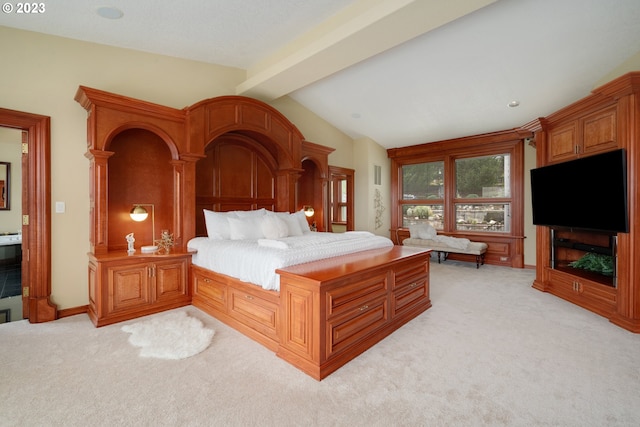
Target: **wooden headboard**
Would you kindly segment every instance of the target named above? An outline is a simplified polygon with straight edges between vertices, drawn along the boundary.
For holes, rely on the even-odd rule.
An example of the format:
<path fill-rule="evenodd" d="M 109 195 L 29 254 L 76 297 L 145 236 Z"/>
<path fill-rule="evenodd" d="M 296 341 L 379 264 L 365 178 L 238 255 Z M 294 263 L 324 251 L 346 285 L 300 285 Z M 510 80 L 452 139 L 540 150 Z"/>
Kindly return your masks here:
<path fill-rule="evenodd" d="M 135 202 L 155 205 L 155 230 L 168 229 L 174 236 L 175 248 L 184 250 L 191 237 L 205 234 L 203 208 L 221 211 L 265 208 L 292 212 L 301 208 L 303 204 L 313 204 L 319 220 L 326 205 L 326 175 L 328 154 L 334 150 L 305 141 L 300 131 L 284 116 L 272 107 L 255 99 L 239 96 L 225 96 L 208 99 L 180 110 L 91 88 L 80 86 L 75 98 L 87 111 L 88 142 L 86 156 L 90 161 L 90 244 L 92 254 L 103 254 L 126 247 L 124 236 L 134 230 L 141 244 L 151 242 L 155 236 L 146 224 L 135 229 L 128 212 Z M 304 180 L 302 195 L 298 194 L 298 181 L 305 173 L 313 175 L 313 179 Z M 304 172 L 302 161 L 311 160 L 318 169 Z"/>
<path fill-rule="evenodd" d="M 197 237 L 206 235 L 203 209 L 219 211 L 267 209 L 277 211 L 296 211 L 296 184 L 302 172 L 302 145 L 303 137 L 296 127 L 276 110 L 259 101 L 242 97 L 231 96 L 211 99 L 189 108 L 190 127 L 199 133 L 191 135 L 197 145 L 201 145 L 203 156 L 196 162 L 195 181 L 195 229 Z"/>
<path fill-rule="evenodd" d="M 260 144 L 250 137 L 238 134 L 225 134 L 212 141 L 205 149 L 206 157 L 198 161 L 196 165 L 196 236 L 206 236 L 206 229 L 204 223 L 203 209 L 216 211 L 253 210 L 264 208 L 275 211 L 277 188 L 276 172 L 278 169 L 276 159 Z"/>

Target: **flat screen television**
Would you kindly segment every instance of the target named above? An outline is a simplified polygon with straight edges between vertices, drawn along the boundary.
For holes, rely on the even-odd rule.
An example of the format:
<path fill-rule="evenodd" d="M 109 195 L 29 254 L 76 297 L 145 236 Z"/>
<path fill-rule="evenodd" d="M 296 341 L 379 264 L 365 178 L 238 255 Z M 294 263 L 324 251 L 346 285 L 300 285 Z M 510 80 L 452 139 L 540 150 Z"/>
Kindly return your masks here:
<path fill-rule="evenodd" d="M 628 217 L 626 153 L 623 148 L 613 151 L 552 165 L 531 169 L 531 180 L 533 223 L 538 225 L 608 232 L 629 232 Z"/>

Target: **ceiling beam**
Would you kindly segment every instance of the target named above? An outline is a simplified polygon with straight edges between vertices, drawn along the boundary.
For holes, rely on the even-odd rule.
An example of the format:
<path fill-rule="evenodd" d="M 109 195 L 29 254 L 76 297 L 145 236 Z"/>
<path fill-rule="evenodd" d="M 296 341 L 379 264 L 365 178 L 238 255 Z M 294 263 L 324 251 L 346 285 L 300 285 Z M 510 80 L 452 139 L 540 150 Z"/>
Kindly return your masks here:
<path fill-rule="evenodd" d="M 267 58 L 247 69 L 247 79 L 236 88 L 236 94 L 253 97 L 269 102 L 387 50 L 492 3 L 497 0 L 360 0 L 333 17 L 313 29 Z"/>

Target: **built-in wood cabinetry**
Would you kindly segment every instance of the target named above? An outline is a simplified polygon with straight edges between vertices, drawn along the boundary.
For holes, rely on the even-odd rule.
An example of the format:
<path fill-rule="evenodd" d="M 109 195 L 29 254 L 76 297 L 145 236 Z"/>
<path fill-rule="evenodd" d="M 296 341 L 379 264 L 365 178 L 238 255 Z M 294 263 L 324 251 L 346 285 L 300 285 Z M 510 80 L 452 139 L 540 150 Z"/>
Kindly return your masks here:
<path fill-rule="evenodd" d="M 578 118 L 572 119 L 555 124 L 548 123 L 548 147 L 546 164 L 556 163 L 615 149 L 618 147 L 616 134 L 617 126 L 617 107 L 614 103 Z"/>
<path fill-rule="evenodd" d="M 316 379 L 322 379 L 352 359 L 431 306 L 429 287 L 429 252 L 402 246 L 351 254 L 339 258 L 332 258 L 277 270 L 281 277 L 280 283 L 279 342 L 277 354 Z"/>
<path fill-rule="evenodd" d="M 95 325 L 99 326 L 189 304 L 190 296 L 188 276 L 191 256 L 186 250 L 185 234 L 192 235 L 193 223 L 193 206 L 184 202 L 190 196 L 183 191 L 197 157 L 188 155 L 185 130 L 186 118 L 184 112 L 80 86 L 75 98 L 88 112 L 88 136 L 86 157 L 90 160 L 90 221 L 89 286 L 89 315 Z M 168 254 L 141 254 L 140 246 L 151 245 L 159 238 L 161 230 L 168 230 L 174 236 L 174 246 Z M 144 222 L 134 222 L 129 215 L 130 209 L 139 204 L 145 206 L 150 215 Z M 129 256 L 126 236 L 133 232 L 136 251 Z"/>
<path fill-rule="evenodd" d="M 594 90 L 591 95 L 549 116 L 531 123 L 527 128 L 535 131 L 535 140 L 537 152 L 537 166 L 543 166 L 624 147 L 627 153 L 627 183 L 629 218 L 629 233 L 619 233 L 611 235 L 574 230 L 557 230 L 538 225 L 536 233 L 537 255 L 534 288 L 551 293 L 610 319 L 614 323 L 633 332 L 640 333 L 640 270 L 636 267 L 640 250 L 640 220 L 637 214 L 640 204 L 640 72 L 632 72 Z M 593 250 L 610 251 L 615 258 L 615 277 L 583 273 L 566 267 L 567 263 Z M 594 197 L 594 210 L 607 208 L 598 204 L 598 199 Z M 603 170 L 593 173 L 607 173 Z"/>
<path fill-rule="evenodd" d="M 328 157 L 335 149 L 317 144 L 307 141 L 302 141 L 301 149 L 302 153 L 302 171 L 297 183 L 296 196 L 296 210 L 302 209 L 305 206 L 311 206 L 314 210 L 314 214 L 309 220 L 312 224 L 315 223 L 317 231 L 330 231 L 330 215 L 328 215 L 329 175 Z"/>
<path fill-rule="evenodd" d="M 206 235 L 203 209 L 222 211 L 266 208 L 272 210 L 293 212 L 305 204 L 312 204 L 319 220 L 324 225 L 324 212 L 327 202 L 328 156 L 334 149 L 305 141 L 298 129 L 281 114 L 262 102 L 244 97 L 226 96 L 205 100 L 180 110 L 81 86 L 74 97 L 88 112 L 86 156 L 90 163 L 90 189 L 89 317 L 99 326 L 173 308 L 191 303 L 191 286 L 214 303 L 220 297 L 231 316 L 267 336 L 275 337 L 276 302 L 266 300 L 257 286 L 221 288 L 196 272 L 193 284 L 189 279 L 191 268 L 191 255 L 187 249 L 187 242 L 197 235 Z M 163 229 L 173 234 L 174 246 L 168 253 L 141 254 L 140 248 L 158 240 Z M 137 204 L 151 211 L 146 221 L 138 223 L 130 219 L 129 212 Z M 298 181 L 305 171 L 302 167 L 303 159 L 314 167 L 298 189 Z M 134 233 L 136 251 L 129 256 L 126 235 Z"/>
<path fill-rule="evenodd" d="M 114 251 L 108 254 L 89 255 L 89 316 L 97 327 L 168 309 L 190 304 L 191 300 L 188 281 L 191 253 L 141 254 L 127 255 L 126 251 Z"/>

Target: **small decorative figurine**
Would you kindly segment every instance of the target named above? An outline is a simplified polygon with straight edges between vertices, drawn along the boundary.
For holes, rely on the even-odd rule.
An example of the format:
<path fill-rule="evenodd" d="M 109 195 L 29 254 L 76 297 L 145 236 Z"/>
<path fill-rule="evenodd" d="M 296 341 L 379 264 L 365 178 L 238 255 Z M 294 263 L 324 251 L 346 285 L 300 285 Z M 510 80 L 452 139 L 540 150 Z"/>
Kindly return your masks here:
<path fill-rule="evenodd" d="M 135 253 L 134 242 L 135 242 L 134 233 L 130 233 L 126 235 L 126 240 L 128 244 L 128 249 L 127 251 L 129 255 Z"/>
<path fill-rule="evenodd" d="M 161 239 L 154 242 L 154 244 L 158 246 L 159 250 L 165 251 L 163 252 L 167 254 L 170 252 L 170 248 L 172 247 L 174 243 L 174 239 L 173 234 L 170 234 L 168 230 L 162 230 L 161 233 Z"/>

